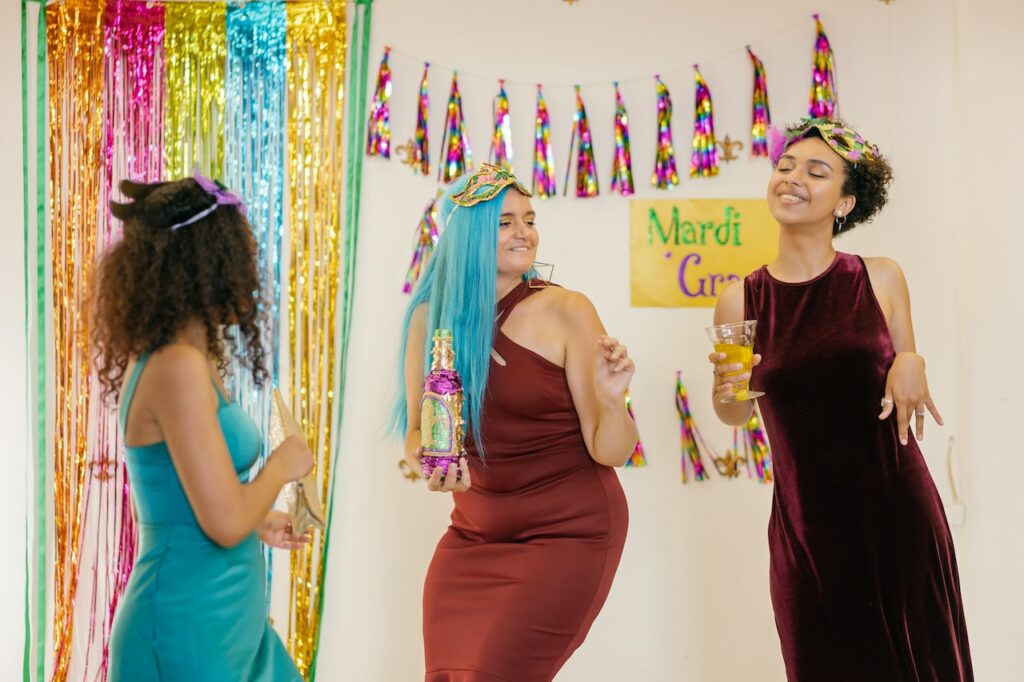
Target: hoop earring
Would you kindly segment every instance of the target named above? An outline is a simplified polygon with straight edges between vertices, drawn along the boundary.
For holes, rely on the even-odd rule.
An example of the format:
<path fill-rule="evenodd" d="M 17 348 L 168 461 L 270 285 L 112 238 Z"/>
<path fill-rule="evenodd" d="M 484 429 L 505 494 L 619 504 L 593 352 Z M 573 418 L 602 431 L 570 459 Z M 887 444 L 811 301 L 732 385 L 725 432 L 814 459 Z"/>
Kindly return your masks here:
<path fill-rule="evenodd" d="M 543 289 L 550 285 L 553 275 L 554 266 L 553 264 L 536 261 L 528 274 L 528 288 L 535 289 Z M 545 270 L 547 276 L 545 277 L 541 274 L 538 268 Z M 534 280 L 539 280 L 543 283 L 534 284 Z"/>

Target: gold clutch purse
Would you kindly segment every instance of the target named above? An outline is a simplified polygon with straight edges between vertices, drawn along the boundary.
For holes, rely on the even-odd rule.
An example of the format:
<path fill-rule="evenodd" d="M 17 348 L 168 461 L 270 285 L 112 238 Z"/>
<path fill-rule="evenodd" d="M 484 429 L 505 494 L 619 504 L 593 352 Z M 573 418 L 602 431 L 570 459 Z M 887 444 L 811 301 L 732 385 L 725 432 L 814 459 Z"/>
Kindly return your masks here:
<path fill-rule="evenodd" d="M 311 528 L 324 529 L 323 511 L 316 487 L 315 468 L 304 477 L 285 486 L 289 514 L 291 518 L 292 531 L 293 535 L 303 535 Z M 301 427 L 284 402 L 278 389 L 272 391 L 272 400 L 269 431 L 269 444 L 271 450 L 279 446 L 286 438 L 294 435 L 305 440 Z"/>

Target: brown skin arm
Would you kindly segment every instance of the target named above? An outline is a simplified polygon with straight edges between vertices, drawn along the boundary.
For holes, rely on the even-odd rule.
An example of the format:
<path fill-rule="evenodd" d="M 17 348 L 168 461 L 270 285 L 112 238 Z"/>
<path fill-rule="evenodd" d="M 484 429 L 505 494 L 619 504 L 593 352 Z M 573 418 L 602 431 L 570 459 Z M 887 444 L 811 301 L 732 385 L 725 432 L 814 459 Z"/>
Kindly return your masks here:
<path fill-rule="evenodd" d="M 558 297 L 556 319 L 560 322 L 565 350 L 565 372 L 588 452 L 595 461 L 606 466 L 620 467 L 629 459 L 638 439 L 636 426 L 625 408 L 625 393 L 634 372 L 635 367 L 624 346 L 615 339 L 608 336 L 592 303 L 582 294 L 563 290 Z"/>
<path fill-rule="evenodd" d="M 912 322 L 909 288 L 901 268 L 894 260 L 882 257 L 864 259 L 871 284 L 888 325 L 896 356 L 887 376 L 884 398 L 888 399 L 881 409 L 879 419 L 887 419 L 895 410 L 897 418 L 898 432 L 902 444 L 907 444 L 911 416 L 915 419 L 915 433 L 918 441 L 924 438 L 925 411 L 930 412 L 938 424 L 942 425 L 943 421 L 930 395 L 923 356 L 917 355 L 915 337 Z"/>
<path fill-rule="evenodd" d="M 712 400 L 715 413 L 723 423 L 733 426 L 741 426 L 750 420 L 755 401 L 747 400 L 730 403 L 722 403 L 720 399 L 735 394 L 734 386 L 723 375 L 740 370 L 740 365 L 724 363 L 725 355 L 713 352 L 708 357 L 714 368 L 715 375 L 713 385 Z M 714 313 L 714 325 L 743 322 L 744 318 L 743 281 L 733 281 L 724 288 L 717 301 Z M 753 360 L 754 367 L 760 362 L 761 356 L 755 353 Z M 740 379 L 750 375 L 741 375 Z"/>
<path fill-rule="evenodd" d="M 171 344 L 153 354 L 144 377 L 153 387 L 160 386 L 159 393 L 150 392 L 150 399 L 138 407 L 158 425 L 187 498 L 204 533 L 220 546 L 231 547 L 238 544 L 263 524 L 281 487 L 289 481 L 299 478 L 312 468 L 312 456 L 305 443 L 296 438 L 289 439 L 274 451 L 264 467 L 250 483 L 241 483 L 234 469 L 217 417 L 218 397 L 210 376 L 207 359 L 196 348 L 183 344 Z"/>

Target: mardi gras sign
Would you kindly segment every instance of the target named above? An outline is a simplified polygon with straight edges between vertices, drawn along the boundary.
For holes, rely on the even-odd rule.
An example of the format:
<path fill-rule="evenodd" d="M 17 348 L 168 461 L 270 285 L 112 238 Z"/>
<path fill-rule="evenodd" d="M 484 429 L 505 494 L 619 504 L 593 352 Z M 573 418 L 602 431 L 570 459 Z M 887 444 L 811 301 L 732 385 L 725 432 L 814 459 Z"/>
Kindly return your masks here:
<path fill-rule="evenodd" d="M 712 307 L 724 287 L 730 282 L 739 280 L 762 265 L 774 259 L 777 251 L 778 228 L 763 199 L 664 199 L 660 200 L 634 199 L 631 203 L 631 305 L 636 306 L 665 307 Z"/>

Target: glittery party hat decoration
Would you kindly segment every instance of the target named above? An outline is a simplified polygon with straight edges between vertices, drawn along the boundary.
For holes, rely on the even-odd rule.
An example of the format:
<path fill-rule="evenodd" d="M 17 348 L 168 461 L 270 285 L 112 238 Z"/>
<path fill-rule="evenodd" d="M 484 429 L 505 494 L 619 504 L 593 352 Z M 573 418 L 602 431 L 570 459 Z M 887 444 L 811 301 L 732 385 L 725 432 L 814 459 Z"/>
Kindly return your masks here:
<path fill-rule="evenodd" d="M 461 98 L 457 80 L 457 73 L 453 73 L 451 89 L 447 107 L 447 114 L 445 128 L 445 136 L 442 146 L 442 159 L 439 171 L 439 180 L 446 185 L 459 177 L 468 170 L 472 169 L 472 153 L 469 142 L 464 129 L 465 124 L 462 111 Z"/>
<path fill-rule="evenodd" d="M 612 173 L 612 191 L 627 196 L 634 194 L 634 188 L 631 161 L 631 153 L 627 111 L 619 89 L 619 83 L 614 82 L 616 102 L 614 121 L 614 130 L 615 146 Z"/>
<path fill-rule="evenodd" d="M 694 68 L 695 80 L 695 110 L 693 146 L 690 169 L 690 177 L 702 176 L 707 177 L 717 175 L 719 171 L 714 131 L 713 112 L 711 94 L 696 64 Z"/>
<path fill-rule="evenodd" d="M 430 171 L 429 152 L 428 120 L 429 106 L 428 77 L 430 65 L 428 61 L 424 66 L 424 70 L 419 91 L 417 111 L 417 119 L 413 143 L 411 164 L 414 172 L 429 175 Z"/>
<path fill-rule="evenodd" d="M 575 87 L 576 99 L 576 110 L 574 114 L 572 137 L 570 143 L 569 159 L 571 160 L 573 147 L 577 148 L 576 196 L 580 198 L 589 198 L 597 196 L 599 192 L 596 165 L 594 159 L 591 131 L 581 93 L 581 89 L 579 85 Z M 571 171 L 571 163 L 567 165 L 563 194 L 567 193 L 569 179 Z"/>
<path fill-rule="evenodd" d="M 374 97 L 372 102 L 369 116 L 366 152 L 367 156 L 380 156 L 390 159 L 390 98 L 392 86 L 391 71 L 388 63 L 390 48 L 386 46 L 380 66 Z"/>
<path fill-rule="evenodd" d="M 677 372 L 676 396 L 675 401 L 680 423 L 681 461 L 681 479 L 684 484 L 688 481 L 688 462 L 695 480 L 700 481 L 707 480 L 709 476 L 703 460 L 702 449 L 706 447 L 692 416 L 689 405 L 687 392 L 681 378 L 681 372 Z"/>
<path fill-rule="evenodd" d="M 751 156 L 756 157 L 768 157 L 767 130 L 771 122 L 765 71 L 763 63 L 752 51 L 748 45 L 747 50 L 753 65 L 753 77 L 754 81 L 752 103 L 751 142 Z"/>
<path fill-rule="evenodd" d="M 831 118 L 838 114 L 838 105 L 834 71 L 834 55 L 818 14 L 813 14 L 817 32 L 815 45 L 810 95 L 809 116 L 813 118 Z"/>
<path fill-rule="evenodd" d="M 438 200 L 444 193 L 444 189 L 439 189 L 435 197 L 427 206 L 416 229 L 416 240 L 413 257 L 409 266 L 403 288 L 403 293 L 411 293 L 433 251 L 440 235 L 438 215 Z"/>
<path fill-rule="evenodd" d="M 644 449 L 639 435 L 637 442 L 633 451 L 625 464 L 626 467 L 643 467 L 647 466 L 647 462 Z M 630 394 L 627 392 L 625 396 L 625 401 L 628 414 L 636 424 L 636 419 L 634 413 Z"/>
<path fill-rule="evenodd" d="M 655 76 L 656 80 L 657 110 L 658 142 L 654 171 L 652 175 L 652 186 L 661 189 L 666 189 L 678 186 L 679 182 L 671 127 L 672 103 L 668 88 L 659 76 Z"/>
<path fill-rule="evenodd" d="M 491 155 L 492 163 L 513 173 L 512 160 L 511 127 L 508 97 L 506 93 L 503 80 L 499 80 L 499 92 L 494 101 L 494 132 L 492 140 Z"/>
<path fill-rule="evenodd" d="M 772 460 L 770 447 L 765 432 L 761 425 L 759 412 L 755 406 L 750 418 L 746 424 L 742 427 L 747 455 L 748 467 L 752 464 L 755 470 L 758 480 L 763 483 L 771 483 L 773 479 Z"/>
<path fill-rule="evenodd" d="M 550 129 L 550 117 L 542 91 L 542 86 L 538 83 L 535 122 L 535 134 L 532 191 L 535 196 L 545 199 L 557 194 L 554 166 L 554 162 Z"/>

